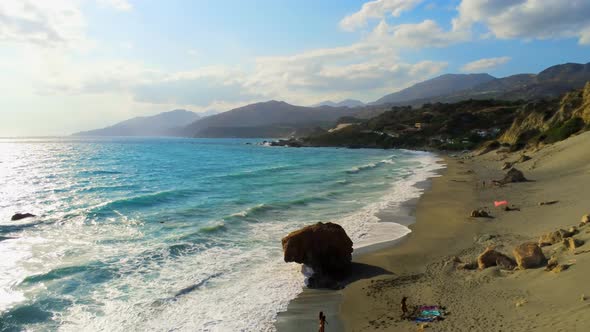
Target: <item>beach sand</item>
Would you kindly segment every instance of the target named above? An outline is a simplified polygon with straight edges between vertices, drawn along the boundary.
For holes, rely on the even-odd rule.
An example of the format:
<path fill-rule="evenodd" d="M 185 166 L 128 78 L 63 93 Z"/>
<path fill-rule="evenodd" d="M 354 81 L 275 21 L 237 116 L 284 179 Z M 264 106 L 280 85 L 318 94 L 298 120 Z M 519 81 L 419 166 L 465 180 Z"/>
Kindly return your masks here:
<path fill-rule="evenodd" d="M 416 208 L 416 222 L 410 226 L 413 232 L 394 246 L 361 255 L 355 255 L 354 261 L 383 269 L 386 273 L 354 282 L 338 293 L 341 297 L 340 314 L 346 331 L 416 331 L 421 329 L 416 323 L 400 319 L 400 300 L 407 295 L 409 305 L 442 305 L 449 313 L 444 321 L 429 323 L 425 331 L 590 331 L 590 251 L 590 228 L 590 224 L 580 228 L 580 233 L 573 237 L 587 243 L 572 251 L 565 249 L 561 243 L 542 248 L 546 257 L 556 256 L 560 264 L 569 265 L 569 269 L 558 273 L 545 271 L 543 267 L 534 269 L 509 271 L 494 267 L 481 270 L 459 270 L 452 257 L 458 256 L 463 262 L 473 261 L 486 247 L 494 245 L 498 251 L 512 256 L 512 249 L 517 245 L 527 241 L 537 242 L 540 235 L 550 231 L 578 226 L 583 215 L 590 212 L 590 132 L 538 150 L 525 152 L 533 159 L 515 165 L 531 181 L 498 187 L 489 185 L 491 180 L 502 178 L 505 172 L 500 170 L 504 162 L 518 160 L 520 153 L 502 153 L 492 152 L 479 157 L 445 158 L 447 168 L 441 177 L 433 179 L 432 188 L 421 197 Z M 521 211 L 505 211 L 492 205 L 495 200 L 507 200 Z M 476 208 L 486 208 L 494 218 L 470 218 L 469 213 Z M 550 205 L 538 204 L 547 201 L 559 201 Z"/>

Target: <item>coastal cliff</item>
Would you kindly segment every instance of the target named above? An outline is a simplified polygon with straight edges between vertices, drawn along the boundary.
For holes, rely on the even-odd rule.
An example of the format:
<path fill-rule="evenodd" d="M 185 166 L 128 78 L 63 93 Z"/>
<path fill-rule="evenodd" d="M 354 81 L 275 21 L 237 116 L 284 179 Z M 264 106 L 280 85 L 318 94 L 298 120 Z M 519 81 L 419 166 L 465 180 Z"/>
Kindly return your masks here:
<path fill-rule="evenodd" d="M 538 143 L 551 143 L 562 140 L 582 130 L 590 124 L 590 83 L 587 83 L 583 89 L 569 92 L 563 96 L 560 100 L 535 102 L 525 105 L 518 113 L 512 125 L 499 139 L 500 143 L 505 143 L 513 145 L 522 145 Z"/>

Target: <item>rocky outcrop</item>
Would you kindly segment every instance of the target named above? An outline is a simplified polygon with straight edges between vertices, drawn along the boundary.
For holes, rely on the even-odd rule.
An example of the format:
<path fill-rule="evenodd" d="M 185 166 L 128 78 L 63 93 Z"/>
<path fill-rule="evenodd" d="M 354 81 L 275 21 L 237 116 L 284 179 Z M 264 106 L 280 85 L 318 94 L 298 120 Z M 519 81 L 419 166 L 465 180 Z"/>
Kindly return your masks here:
<path fill-rule="evenodd" d="M 521 163 L 531 160 L 532 158 L 524 154 L 523 153 L 517 161 L 519 163 Z"/>
<path fill-rule="evenodd" d="M 514 270 L 516 267 L 516 262 L 512 259 L 506 256 L 501 256 L 496 259 L 496 265 L 503 269 L 508 270 Z"/>
<path fill-rule="evenodd" d="M 562 242 L 565 248 L 571 251 L 575 251 L 575 249 L 583 245 L 584 243 L 583 241 L 578 239 L 574 239 L 573 237 L 571 237 L 564 239 Z"/>
<path fill-rule="evenodd" d="M 507 173 L 502 180 L 498 181 L 503 184 L 511 183 L 524 182 L 528 181 L 525 177 L 523 173 L 519 170 L 515 168 L 511 168 Z"/>
<path fill-rule="evenodd" d="M 548 260 L 546 267 L 545 266 L 545 271 L 551 271 L 556 268 L 559 264 L 557 257 L 553 256 Z"/>
<path fill-rule="evenodd" d="M 478 256 L 477 261 L 478 268 L 481 270 L 489 267 L 496 266 L 500 266 L 503 268 L 513 269 L 517 264 L 509 257 L 495 250 L 494 247 L 488 247 L 485 251 Z"/>
<path fill-rule="evenodd" d="M 496 150 L 501 147 L 500 143 L 497 141 L 489 141 L 484 143 L 481 147 L 474 152 L 475 157 L 476 156 L 480 156 L 490 152 L 494 150 Z"/>
<path fill-rule="evenodd" d="M 540 246 L 547 246 L 562 242 L 563 240 L 572 236 L 575 234 L 575 230 L 568 231 L 561 229 L 554 231 L 542 235 L 539 240 L 538 242 Z"/>
<path fill-rule="evenodd" d="M 569 264 L 559 264 L 557 257 L 553 256 L 552 256 L 547 263 L 547 266 L 545 267 L 545 271 L 550 271 L 555 273 L 559 273 L 569 268 Z"/>
<path fill-rule="evenodd" d="M 552 129 L 558 128 L 572 119 L 579 119 L 583 124 L 590 125 L 590 83 L 587 83 L 583 89 L 573 91 L 566 94 L 558 101 L 539 101 L 531 102 L 521 108 L 511 126 L 498 140 L 502 143 L 507 143 L 513 145 L 526 145 L 531 138 L 548 132 Z"/>
<path fill-rule="evenodd" d="M 345 279 L 350 274 L 353 248 L 352 247 L 353 243 L 341 226 L 333 223 L 319 223 L 308 226 L 296 231 L 292 232 L 282 239 L 282 244 L 285 262 L 294 262 L 303 264 L 314 271 L 309 278 L 307 284 L 311 288 L 339 288 L 339 282 Z"/>
<path fill-rule="evenodd" d="M 470 216 L 474 218 L 489 218 L 490 216 L 488 212 L 482 209 L 477 210 L 477 209 L 471 212 Z"/>
<path fill-rule="evenodd" d="M 32 217 L 36 217 L 36 215 L 29 213 L 16 213 L 11 217 L 11 221 L 17 221 L 23 219 Z"/>
<path fill-rule="evenodd" d="M 513 253 L 519 268 L 524 269 L 532 268 L 541 266 L 546 263 L 546 258 L 543 253 L 540 247 L 536 243 L 528 242 L 529 243 L 524 243 L 514 248 Z"/>
<path fill-rule="evenodd" d="M 504 163 L 501 168 L 501 170 L 507 170 L 513 167 L 513 163 L 509 162 L 504 162 Z"/>

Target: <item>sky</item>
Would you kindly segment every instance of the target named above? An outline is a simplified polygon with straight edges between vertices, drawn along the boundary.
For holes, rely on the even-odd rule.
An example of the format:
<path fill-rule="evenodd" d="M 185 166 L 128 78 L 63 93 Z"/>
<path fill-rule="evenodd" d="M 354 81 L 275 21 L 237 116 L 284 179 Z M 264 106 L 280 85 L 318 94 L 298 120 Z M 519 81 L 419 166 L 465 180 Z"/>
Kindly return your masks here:
<path fill-rule="evenodd" d="M 150 115 L 179 108 L 200 112 L 211 110 L 224 111 L 251 103 L 275 99 L 298 105 L 309 105 L 326 100 L 357 99 L 368 102 L 421 81 L 446 73 L 489 73 L 497 77 L 521 73 L 536 73 L 552 65 L 569 62 L 590 63 L 590 1 L 582 0 L 317 0 L 0 0 L 0 137 L 16 136 L 67 135 L 78 131 L 99 128 L 136 116 Z"/>

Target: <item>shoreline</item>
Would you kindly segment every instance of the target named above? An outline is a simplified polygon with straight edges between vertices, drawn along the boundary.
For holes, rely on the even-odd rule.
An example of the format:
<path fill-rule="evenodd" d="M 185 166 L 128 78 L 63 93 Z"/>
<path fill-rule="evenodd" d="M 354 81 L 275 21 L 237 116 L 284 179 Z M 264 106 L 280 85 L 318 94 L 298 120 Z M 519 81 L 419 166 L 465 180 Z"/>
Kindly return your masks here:
<path fill-rule="evenodd" d="M 363 308 L 370 308 L 366 303 L 358 300 L 364 289 L 372 281 L 404 274 L 421 273 L 427 265 L 445 255 L 442 251 L 433 251 L 434 247 L 441 246 L 441 241 L 445 242 L 447 248 L 454 247 L 453 242 L 459 242 L 456 236 L 460 236 L 463 223 L 449 222 L 440 222 L 440 215 L 436 212 L 439 205 L 445 205 L 449 213 L 464 209 L 470 202 L 469 198 L 472 194 L 471 189 L 467 184 L 472 181 L 472 174 L 458 174 L 463 171 L 460 163 L 447 155 L 440 155 L 446 167 L 439 171 L 439 177 L 429 178 L 429 189 L 424 191 L 414 206 L 414 222 L 409 225 L 411 232 L 390 245 L 374 251 L 364 253 L 353 258 L 353 261 L 383 268 L 390 273 L 373 279 L 366 279 L 350 285 L 342 291 L 342 299 L 340 315 L 345 323 L 345 330 L 358 330 L 358 322 L 365 321 L 361 316 L 364 312 Z M 462 182 L 457 182 L 453 192 L 449 193 L 447 189 L 456 176 L 460 176 Z M 397 310 L 399 306 L 396 302 L 391 308 Z M 471 224 L 466 226 L 476 229 L 476 225 Z"/>
<path fill-rule="evenodd" d="M 417 323 L 401 319 L 400 298 L 407 296 L 409 305 L 441 305 L 449 313 L 445 320 L 427 324 L 429 331 L 589 331 L 590 325 L 587 316 L 590 309 L 590 287 L 586 280 L 590 270 L 590 226 L 580 223 L 581 217 L 590 212 L 586 197 L 590 194 L 590 133 L 586 132 L 558 143 L 537 149 L 512 153 L 495 151 L 481 156 L 471 156 L 461 159 L 446 156 L 447 167 L 442 177 L 432 179 L 432 188 L 421 196 L 416 207 L 416 222 L 409 226 L 412 230 L 400 243 L 380 250 L 353 257 L 353 261 L 382 269 L 388 273 L 354 282 L 342 290 L 340 313 L 344 323 L 344 331 L 414 331 L 421 328 Z M 540 236 L 559 229 L 568 229 L 574 226 L 580 228 L 573 237 L 580 247 L 567 249 L 561 242 L 541 248 L 545 257 L 555 259 L 567 269 L 546 271 L 544 267 L 521 270 L 503 269 L 497 266 L 479 270 L 462 270 L 458 261 L 471 262 L 489 246 L 512 257 L 514 248 L 521 243 L 537 242 Z M 502 178 L 506 172 L 501 170 L 504 162 L 514 162 L 530 181 L 490 187 L 491 180 Z M 485 209 L 491 213 L 492 218 L 470 218 L 469 213 L 475 209 Z M 506 200 L 516 209 L 509 211 L 494 207 L 495 200 Z M 526 153 L 530 160 L 520 161 L 521 153 Z"/>
<path fill-rule="evenodd" d="M 302 331 L 318 329 L 317 317 L 319 311 L 323 311 L 328 318 L 327 331 L 344 331 L 347 325 L 342 316 L 341 308 L 343 297 L 343 292 L 348 286 L 343 290 L 321 290 L 304 288 L 298 296 L 290 301 L 286 310 L 278 313 L 274 323 L 276 330 L 281 332 Z M 443 166 L 433 171 L 429 177 L 412 185 L 414 187 L 422 190 L 421 195 L 402 202 L 398 208 L 387 208 L 374 215 L 382 222 L 393 222 L 412 229 L 412 225 L 416 223 L 416 212 L 418 204 L 426 192 L 432 188 L 432 180 L 443 176 L 447 167 L 447 157 L 441 153 L 431 153 L 438 159 L 435 163 Z M 358 281 L 353 279 L 372 277 L 388 273 L 388 271 L 365 264 L 362 257 L 394 247 L 405 241 L 411 233 L 409 233 L 395 239 L 371 244 L 355 249 L 353 253 L 353 273 L 352 280 L 346 283 L 351 284 Z"/>

